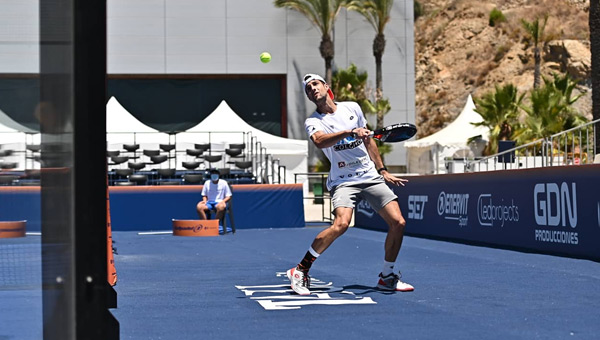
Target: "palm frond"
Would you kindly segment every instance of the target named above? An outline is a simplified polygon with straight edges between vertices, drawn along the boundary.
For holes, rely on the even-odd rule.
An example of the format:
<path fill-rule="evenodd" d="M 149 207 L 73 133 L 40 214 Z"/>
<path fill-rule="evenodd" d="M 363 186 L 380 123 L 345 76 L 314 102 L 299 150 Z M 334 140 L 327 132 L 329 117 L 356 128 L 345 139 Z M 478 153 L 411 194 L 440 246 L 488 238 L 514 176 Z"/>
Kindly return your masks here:
<path fill-rule="evenodd" d="M 378 34 L 383 34 L 385 29 L 386 24 L 390 21 L 390 15 L 393 4 L 393 0 L 351 0 L 346 3 L 345 6 L 348 10 L 356 11 L 360 14 L 371 24 Z"/>
<path fill-rule="evenodd" d="M 318 28 L 322 35 L 327 35 L 332 32 L 336 17 L 346 0 L 274 0 L 274 6 L 281 8 L 288 8 L 300 12 L 314 25 Z"/>

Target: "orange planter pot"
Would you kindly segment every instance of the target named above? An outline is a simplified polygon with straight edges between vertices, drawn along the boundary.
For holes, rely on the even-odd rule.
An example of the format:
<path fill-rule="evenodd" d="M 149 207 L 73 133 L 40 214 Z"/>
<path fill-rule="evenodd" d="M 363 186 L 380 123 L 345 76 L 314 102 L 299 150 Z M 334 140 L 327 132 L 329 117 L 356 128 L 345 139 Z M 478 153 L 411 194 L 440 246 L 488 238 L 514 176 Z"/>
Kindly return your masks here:
<path fill-rule="evenodd" d="M 219 236 L 219 220 L 179 220 L 173 219 L 173 236 Z"/>
<path fill-rule="evenodd" d="M 0 221 L 0 238 L 8 238 L 25 237 L 26 233 L 26 221 Z M 217 232 L 218 230 L 218 224 L 217 226 Z"/>

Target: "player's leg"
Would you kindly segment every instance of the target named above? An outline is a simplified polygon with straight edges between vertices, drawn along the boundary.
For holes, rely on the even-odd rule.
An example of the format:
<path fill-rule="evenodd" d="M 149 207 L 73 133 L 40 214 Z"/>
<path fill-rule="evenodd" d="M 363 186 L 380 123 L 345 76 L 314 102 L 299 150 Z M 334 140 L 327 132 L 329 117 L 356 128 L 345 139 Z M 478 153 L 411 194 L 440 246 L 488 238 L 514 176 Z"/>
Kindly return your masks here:
<path fill-rule="evenodd" d="M 318 234 L 311 246 L 299 264 L 295 267 L 287 271 L 287 275 L 290 280 L 292 289 L 298 294 L 302 295 L 306 295 L 310 294 L 309 288 L 310 286 L 310 278 L 308 274 L 313 262 L 340 236 L 345 233 L 351 220 L 353 209 L 355 205 L 356 196 L 361 189 L 351 186 L 340 186 L 332 190 L 332 201 L 334 209 L 335 218 L 332 225 Z"/>
<path fill-rule="evenodd" d="M 201 201 L 197 204 L 196 208 L 200 220 L 204 220 L 207 219 L 206 212 L 209 210 L 205 202 Z"/>
<path fill-rule="evenodd" d="M 395 263 L 402 244 L 406 222 L 400 210 L 397 197 L 382 179 L 377 179 L 367 185 L 363 191 L 362 195 L 368 201 L 372 208 L 380 214 L 389 227 L 384 246 L 385 251 L 383 268 L 379 276 L 378 288 L 388 290 L 412 291 L 415 288 L 399 280 L 402 275 L 393 273 Z"/>
<path fill-rule="evenodd" d="M 401 291 L 413 291 L 414 287 L 407 283 L 401 281 L 401 273 L 396 274 L 393 272 L 395 263 L 403 241 L 404 232 L 406 224 L 404 217 L 403 217 L 397 201 L 393 200 L 387 204 L 378 212 L 388 225 L 388 231 L 385 242 L 385 248 L 384 267 L 379 275 L 379 279 L 377 287 L 384 290 Z"/>
<path fill-rule="evenodd" d="M 313 262 L 340 236 L 345 233 L 349 225 L 352 215 L 353 209 L 348 207 L 339 207 L 334 210 L 335 217 L 333 224 L 328 228 L 320 232 L 314 240 L 311 246 L 299 264 L 295 267 L 287 271 L 288 280 L 290 280 L 292 289 L 299 295 L 306 295 L 310 294 L 309 288 L 310 286 L 310 278 L 308 274 Z"/>
<path fill-rule="evenodd" d="M 314 240 L 311 246 L 315 251 L 319 254 L 323 253 L 337 238 L 345 233 L 349 226 L 352 216 L 353 208 L 345 207 L 339 207 L 334 210 L 335 217 L 332 225 L 328 228 L 320 232 Z"/>
<path fill-rule="evenodd" d="M 406 222 L 401 212 L 398 204 L 396 200 L 393 200 L 386 205 L 378 212 L 382 217 L 388 226 L 388 231 L 385 243 L 385 261 L 390 262 L 395 262 L 403 241 L 403 239 Z"/>

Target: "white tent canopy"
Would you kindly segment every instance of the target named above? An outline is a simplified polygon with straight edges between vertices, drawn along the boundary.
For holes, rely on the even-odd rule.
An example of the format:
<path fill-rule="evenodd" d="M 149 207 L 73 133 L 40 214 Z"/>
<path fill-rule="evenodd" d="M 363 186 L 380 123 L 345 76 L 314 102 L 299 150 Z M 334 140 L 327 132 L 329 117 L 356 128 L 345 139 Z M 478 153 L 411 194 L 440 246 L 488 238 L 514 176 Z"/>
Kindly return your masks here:
<path fill-rule="evenodd" d="M 264 132 L 251 126 L 236 114 L 226 102 L 222 101 L 218 107 L 207 117 L 200 123 L 184 132 L 177 134 L 176 138 L 178 149 L 182 147 L 186 148 L 191 147 L 193 143 L 208 143 L 210 139 L 212 149 L 225 149 L 229 144 L 236 143 L 248 143 L 251 137 L 266 148 L 266 153 L 273 155 L 273 159 L 280 159 L 280 164 L 286 166 L 286 183 L 294 183 L 294 173 L 307 173 L 308 140 L 297 140 L 281 137 Z"/>
<path fill-rule="evenodd" d="M 9 116 L 4 112 L 0 109 L 0 144 L 25 143 L 26 141 L 26 136 L 32 136 L 32 143 L 40 144 L 40 136 L 39 132 L 29 128 L 15 121 Z"/>
<path fill-rule="evenodd" d="M 118 102 L 116 98 L 111 97 L 107 103 L 106 112 L 106 125 L 108 150 L 121 150 L 123 144 L 140 144 L 140 149 L 158 150 L 159 144 L 166 144 L 170 141 L 168 134 L 160 132 L 153 128 L 148 126 L 141 122 L 130 113 Z"/>
<path fill-rule="evenodd" d="M 474 150 L 467 143 L 468 139 L 472 137 L 479 136 L 484 140 L 488 140 L 488 128 L 481 126 L 475 126 L 471 123 L 477 123 L 482 121 L 482 117 L 478 113 L 474 111 L 475 106 L 470 94 L 462 111 L 454 121 L 441 130 L 429 136 L 417 140 L 405 142 L 404 145 L 407 151 L 408 169 L 409 173 L 427 174 L 434 173 L 445 173 L 446 170 L 444 162 L 444 158 L 456 155 L 465 156 L 478 156 L 479 150 Z"/>
<path fill-rule="evenodd" d="M 41 135 L 39 132 L 22 125 L 14 120 L 0 109 L 0 150 L 12 150 L 12 154 L 9 156 L 3 156 L 0 160 L 7 163 L 15 162 L 17 165 L 16 170 L 20 170 L 26 168 L 26 144 L 40 144 L 41 140 Z M 39 164 L 32 161 L 29 165 L 31 167 L 39 167 Z"/>

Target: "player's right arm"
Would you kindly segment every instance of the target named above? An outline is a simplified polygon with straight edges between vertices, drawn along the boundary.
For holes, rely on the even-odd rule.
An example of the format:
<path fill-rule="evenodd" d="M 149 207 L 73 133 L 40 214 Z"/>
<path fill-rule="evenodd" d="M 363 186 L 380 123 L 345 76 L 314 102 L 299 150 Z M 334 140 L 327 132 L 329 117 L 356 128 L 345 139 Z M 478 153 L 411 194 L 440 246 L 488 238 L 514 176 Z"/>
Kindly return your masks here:
<path fill-rule="evenodd" d="M 351 130 L 346 130 L 327 134 L 322 131 L 317 131 L 310 136 L 311 139 L 316 146 L 321 149 L 333 146 L 339 141 L 345 138 L 350 136 L 352 132 Z"/>
<path fill-rule="evenodd" d="M 341 140 L 352 135 L 353 132 L 356 133 L 358 129 L 350 130 L 346 130 L 340 131 L 333 133 L 327 133 L 323 131 L 321 124 L 319 120 L 312 117 L 309 117 L 305 122 L 305 128 L 307 133 L 309 137 L 317 147 L 321 149 L 330 147 L 336 144 Z"/>

